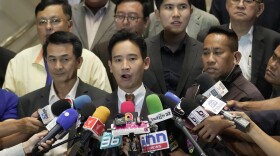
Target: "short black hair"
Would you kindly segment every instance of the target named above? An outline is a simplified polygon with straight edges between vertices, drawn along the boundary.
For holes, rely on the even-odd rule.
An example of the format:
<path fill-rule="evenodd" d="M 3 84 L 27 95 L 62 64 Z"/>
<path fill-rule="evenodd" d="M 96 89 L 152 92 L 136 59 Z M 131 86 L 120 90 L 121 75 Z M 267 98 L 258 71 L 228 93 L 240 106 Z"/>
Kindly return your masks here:
<path fill-rule="evenodd" d="M 112 62 L 112 50 L 115 45 L 119 42 L 128 40 L 134 43 L 139 47 L 143 61 L 147 56 L 147 46 L 145 42 L 144 38 L 136 34 L 137 33 L 130 32 L 124 29 L 120 29 L 122 30 L 117 31 L 111 38 L 109 42 L 108 50 L 110 59 Z"/>
<path fill-rule="evenodd" d="M 155 4 L 157 8 L 157 10 L 160 10 L 160 6 L 161 6 L 164 0 L 155 0 Z M 192 4 L 192 0 L 188 0 L 189 5 L 191 6 Z"/>
<path fill-rule="evenodd" d="M 69 16 L 69 21 L 72 17 L 72 13 L 71 6 L 68 2 L 68 0 L 41 0 L 41 2 L 36 6 L 35 11 L 35 15 L 36 17 L 39 11 L 43 11 L 46 7 L 53 5 L 61 5 L 63 9 L 64 14 L 67 16 Z"/>
<path fill-rule="evenodd" d="M 118 0 L 116 1 L 115 14 L 117 10 L 117 8 L 121 3 L 126 2 L 138 2 L 142 5 L 143 11 L 142 9 L 143 15 L 144 20 L 148 18 L 149 16 L 149 5 L 147 1 L 145 0 Z"/>
<path fill-rule="evenodd" d="M 232 52 L 238 51 L 238 37 L 234 31 L 228 28 L 221 26 L 214 26 L 210 28 L 207 34 L 207 35 L 215 33 L 217 34 L 221 34 L 226 35 L 230 42 L 229 43 L 229 47 Z"/>
<path fill-rule="evenodd" d="M 70 32 L 62 31 L 59 31 L 55 32 L 49 36 L 43 46 L 43 53 L 45 58 L 47 55 L 47 48 L 50 43 L 53 44 L 59 45 L 60 44 L 71 44 L 73 47 L 73 52 L 76 57 L 77 58 L 81 57 L 83 47 L 81 42 L 77 36 Z"/>

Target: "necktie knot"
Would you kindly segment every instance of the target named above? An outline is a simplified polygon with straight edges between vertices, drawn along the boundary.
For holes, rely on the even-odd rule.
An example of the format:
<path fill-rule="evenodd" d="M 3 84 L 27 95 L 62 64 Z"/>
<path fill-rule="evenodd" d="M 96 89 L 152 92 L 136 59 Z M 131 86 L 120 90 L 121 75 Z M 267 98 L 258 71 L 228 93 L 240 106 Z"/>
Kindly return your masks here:
<path fill-rule="evenodd" d="M 132 101 L 134 104 L 134 98 L 135 98 L 134 94 L 125 94 L 126 101 Z"/>

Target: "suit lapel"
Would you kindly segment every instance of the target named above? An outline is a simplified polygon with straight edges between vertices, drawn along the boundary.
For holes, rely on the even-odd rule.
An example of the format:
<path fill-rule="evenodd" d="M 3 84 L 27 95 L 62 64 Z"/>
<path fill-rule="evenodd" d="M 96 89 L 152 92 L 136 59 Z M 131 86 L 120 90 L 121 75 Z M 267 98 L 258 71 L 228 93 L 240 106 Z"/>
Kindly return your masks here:
<path fill-rule="evenodd" d="M 83 5 L 83 3 L 80 3 L 80 4 L 73 7 L 73 12 L 76 12 L 72 14 L 76 17 L 73 17 L 73 20 L 76 20 L 72 23 L 74 23 L 74 27 L 76 27 L 73 29 L 77 31 L 76 35 L 77 33 L 84 44 L 85 44 L 84 47 L 88 49 L 89 48 L 87 35 L 85 30 L 86 30 L 85 12 L 85 8 L 81 5 Z"/>
<path fill-rule="evenodd" d="M 191 15 L 191 19 L 189 20 L 193 22 L 189 22 L 187 29 L 188 29 L 188 35 L 191 36 L 197 36 L 198 32 L 200 31 L 201 25 L 201 20 L 202 22 L 201 17 L 202 19 L 201 14 L 198 14 L 195 7 L 193 7 L 193 13 Z"/>
<path fill-rule="evenodd" d="M 256 84 L 259 70 L 263 57 L 264 53 L 264 48 L 265 46 L 263 41 L 264 39 L 264 37 L 258 34 L 262 34 L 264 33 L 260 33 L 258 27 L 255 26 L 253 32 L 253 39 L 252 44 L 253 42 L 252 49 L 252 61 L 251 82 L 255 84 Z"/>
<path fill-rule="evenodd" d="M 114 16 L 113 18 L 114 13 L 114 9 L 110 9 L 115 6 L 114 5 L 110 0 L 109 3 L 108 7 L 106 11 L 106 13 L 101 22 L 95 37 L 93 42 L 90 48 L 94 48 L 94 44 L 95 46 L 100 40 L 111 25 L 114 24 Z"/>
<path fill-rule="evenodd" d="M 198 56 L 199 52 L 197 52 L 195 47 L 196 45 L 196 43 L 193 43 L 190 37 L 188 36 L 186 36 L 185 54 L 184 60 L 183 62 L 181 74 L 179 82 L 176 89 L 176 94 L 179 95 L 180 95 L 182 91 L 185 86 L 189 76 L 192 71 L 193 67 L 193 65 L 197 64 L 196 60 L 197 61 L 199 60 Z"/>
<path fill-rule="evenodd" d="M 151 47 L 149 49 L 148 54 L 149 53 L 152 60 L 151 61 L 151 69 L 155 74 L 156 79 L 157 79 L 162 92 L 165 93 L 167 91 L 165 82 L 164 77 L 162 63 L 161 57 L 160 42 L 160 33 L 154 37 L 150 40 L 151 44 L 150 43 Z"/>

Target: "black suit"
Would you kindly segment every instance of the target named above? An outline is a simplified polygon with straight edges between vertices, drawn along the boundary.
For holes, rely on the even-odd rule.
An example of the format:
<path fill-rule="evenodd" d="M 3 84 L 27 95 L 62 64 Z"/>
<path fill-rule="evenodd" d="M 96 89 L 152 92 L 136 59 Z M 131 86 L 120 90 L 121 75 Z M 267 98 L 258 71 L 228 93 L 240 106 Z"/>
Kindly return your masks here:
<path fill-rule="evenodd" d="M 110 59 L 108 50 L 109 42 L 110 41 L 106 41 L 96 45 L 92 51 L 97 55 L 102 62 L 105 68 L 106 68 L 107 76 L 108 74 L 108 79 L 109 79 L 112 90 L 113 91 L 115 91 L 116 90 L 118 86 L 115 79 L 113 75 L 110 71 L 110 69 L 108 63 L 109 59 Z"/>
<path fill-rule="evenodd" d="M 264 0 L 265 9 L 261 16 L 257 19 L 256 24 L 256 25 L 260 25 L 267 28 L 271 29 L 280 33 L 280 10 L 279 12 L 280 5 L 280 1 L 278 0 Z M 221 24 L 224 24 L 229 23 L 229 15 L 226 9 L 226 0 L 213 0 L 212 3 L 211 10 L 210 8 L 210 13 L 211 13 L 217 17 Z"/>
<path fill-rule="evenodd" d="M 271 57 L 280 40 L 280 34 L 276 32 L 266 28 L 259 26 L 254 26 L 253 34 L 252 49 L 252 63 L 251 78 L 251 82 L 256 86 L 266 99 L 270 97 L 272 91 L 272 87 L 264 78 L 265 72 L 269 58 Z M 199 41 L 203 41 L 207 34 L 208 30 L 204 30 L 199 33 L 198 38 Z M 230 25 L 226 24 L 221 26 L 222 27 L 230 27 L 228 26 Z"/>
<path fill-rule="evenodd" d="M 24 117 L 31 116 L 33 112 L 37 111 L 40 108 L 42 108 L 49 104 L 49 102 L 50 84 L 49 86 L 36 90 L 23 96 L 19 98 L 18 110 L 19 116 L 20 118 Z M 91 98 L 94 104 L 96 104 L 94 102 L 105 97 L 108 93 L 104 91 L 89 85 L 80 80 L 77 89 L 76 93 L 76 97 L 83 95 L 89 95 Z M 70 132 L 69 138 L 74 136 L 77 130 L 73 129 Z M 72 141 L 68 143 L 68 148 L 72 145 Z"/>
<path fill-rule="evenodd" d="M 188 88 L 194 83 L 195 79 L 202 71 L 202 63 L 201 59 L 203 47 L 201 43 L 194 39 L 188 36 L 186 36 L 185 55 L 182 66 L 182 68 L 179 82 L 178 83 L 175 94 L 180 97 L 182 97 L 185 95 L 187 88 Z M 151 62 L 149 70 L 145 72 L 144 77 L 144 84 L 149 87 L 152 91 L 156 93 L 160 93 L 164 94 L 168 91 L 166 87 L 163 70 L 161 56 L 160 42 L 160 37 L 161 33 L 153 37 L 146 39 L 148 54 L 151 60 Z"/>
<path fill-rule="evenodd" d="M 0 47 L 0 86 L 1 88 L 4 82 L 5 76 L 5 75 L 7 67 L 7 66 L 9 62 L 16 54 L 13 52 L 7 49 Z"/>

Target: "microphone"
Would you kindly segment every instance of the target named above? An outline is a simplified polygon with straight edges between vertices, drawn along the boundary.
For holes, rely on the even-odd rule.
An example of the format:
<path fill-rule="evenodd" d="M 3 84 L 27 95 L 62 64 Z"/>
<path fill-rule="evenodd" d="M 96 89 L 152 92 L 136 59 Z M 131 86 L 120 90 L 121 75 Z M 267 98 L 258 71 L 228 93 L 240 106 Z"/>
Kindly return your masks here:
<path fill-rule="evenodd" d="M 152 133 L 145 134 L 140 136 L 140 141 L 143 153 L 144 152 L 152 152 L 167 149 L 171 146 L 169 142 L 170 138 L 175 138 L 170 134 L 172 133 L 167 134 L 166 127 L 166 125 L 167 121 L 165 122 L 161 122 L 169 119 L 173 117 L 171 109 L 165 109 L 164 111 L 161 102 L 159 98 L 156 94 L 152 94 L 147 96 L 146 100 L 147 108 L 149 113 L 148 118 L 150 122 L 154 132 Z M 174 148 L 174 144 L 176 149 L 178 148 L 178 144 L 176 140 L 171 140 L 172 142 L 172 148 L 171 150 L 172 152 Z M 158 131 L 158 126 L 161 131 Z M 156 125 L 157 122 L 159 126 Z"/>
<path fill-rule="evenodd" d="M 46 105 L 45 107 L 38 109 L 38 113 L 42 122 L 46 125 L 47 124 L 51 122 L 55 117 L 55 116 L 59 116 L 62 112 L 69 108 L 71 108 L 71 106 L 67 100 L 63 99 L 57 101 L 51 105 Z"/>
<path fill-rule="evenodd" d="M 221 81 L 215 82 L 212 77 L 211 77 L 205 72 L 201 74 L 196 78 L 196 81 L 199 85 L 200 92 L 203 93 L 204 96 L 209 97 L 211 95 L 216 97 L 220 99 L 227 93 L 228 93 L 228 91 L 227 89 Z"/>
<path fill-rule="evenodd" d="M 135 112 L 135 106 L 133 102 L 131 101 L 126 101 L 122 103 L 121 106 L 120 110 L 122 114 L 124 114 L 125 121 L 128 122 L 136 121 L 137 124 L 140 124 L 141 120 L 139 116 L 138 118 L 138 112 Z"/>
<path fill-rule="evenodd" d="M 160 99 L 158 95 L 154 94 L 150 94 L 152 95 L 147 96 L 146 100 L 147 108 L 149 113 L 148 118 L 150 122 L 152 125 L 156 123 L 163 122 L 161 121 L 167 120 L 173 118 L 173 115 L 171 109 L 169 108 L 163 110 L 163 107 Z"/>
<path fill-rule="evenodd" d="M 105 126 L 104 124 L 107 120 L 110 115 L 110 111 L 107 107 L 101 106 L 99 106 L 92 115 L 93 116 L 89 116 L 83 126 L 84 132 L 82 132 L 81 140 L 80 141 L 75 143 L 71 148 L 71 149 L 67 155 L 71 156 L 75 156 L 81 153 L 78 153 L 81 147 L 83 148 L 82 150 L 83 153 L 85 151 L 84 148 L 84 147 L 91 137 L 93 135 L 97 140 L 101 141 L 101 138 L 102 134 L 105 130 Z"/>
<path fill-rule="evenodd" d="M 236 128 L 244 132 L 249 128 L 250 124 L 250 122 L 240 116 L 234 116 L 229 113 L 228 112 L 223 110 L 223 108 L 226 104 L 222 101 L 215 97 L 211 96 L 208 98 L 200 94 L 196 96 L 196 101 L 200 103 L 199 104 L 203 106 L 207 109 L 216 114 L 218 114 L 222 115 L 227 119 L 234 122 L 236 126 Z"/>
<path fill-rule="evenodd" d="M 36 153 L 40 150 L 38 148 L 42 142 L 47 142 L 45 141 L 50 140 L 55 137 L 55 136 L 63 131 L 67 131 L 70 127 L 72 127 L 77 120 L 78 116 L 78 115 L 77 111 L 71 108 L 69 108 L 60 114 L 56 121 L 57 124 L 53 127 L 43 139 L 36 144 L 32 150 L 32 153 Z"/>
<path fill-rule="evenodd" d="M 81 143 L 81 145 L 85 145 L 88 141 L 91 136 L 94 135 L 100 142 L 102 134 L 105 130 L 105 126 L 104 124 L 107 120 L 110 115 L 110 111 L 107 107 L 101 106 L 99 106 L 93 114 L 93 115 L 88 117 L 87 121 L 85 122 L 83 127 L 85 131 L 82 136 Z"/>
<path fill-rule="evenodd" d="M 92 103 L 92 99 L 87 95 L 83 95 L 76 97 L 73 101 L 73 105 L 76 110 L 80 111 L 84 106 L 85 105 L 89 103 Z"/>

